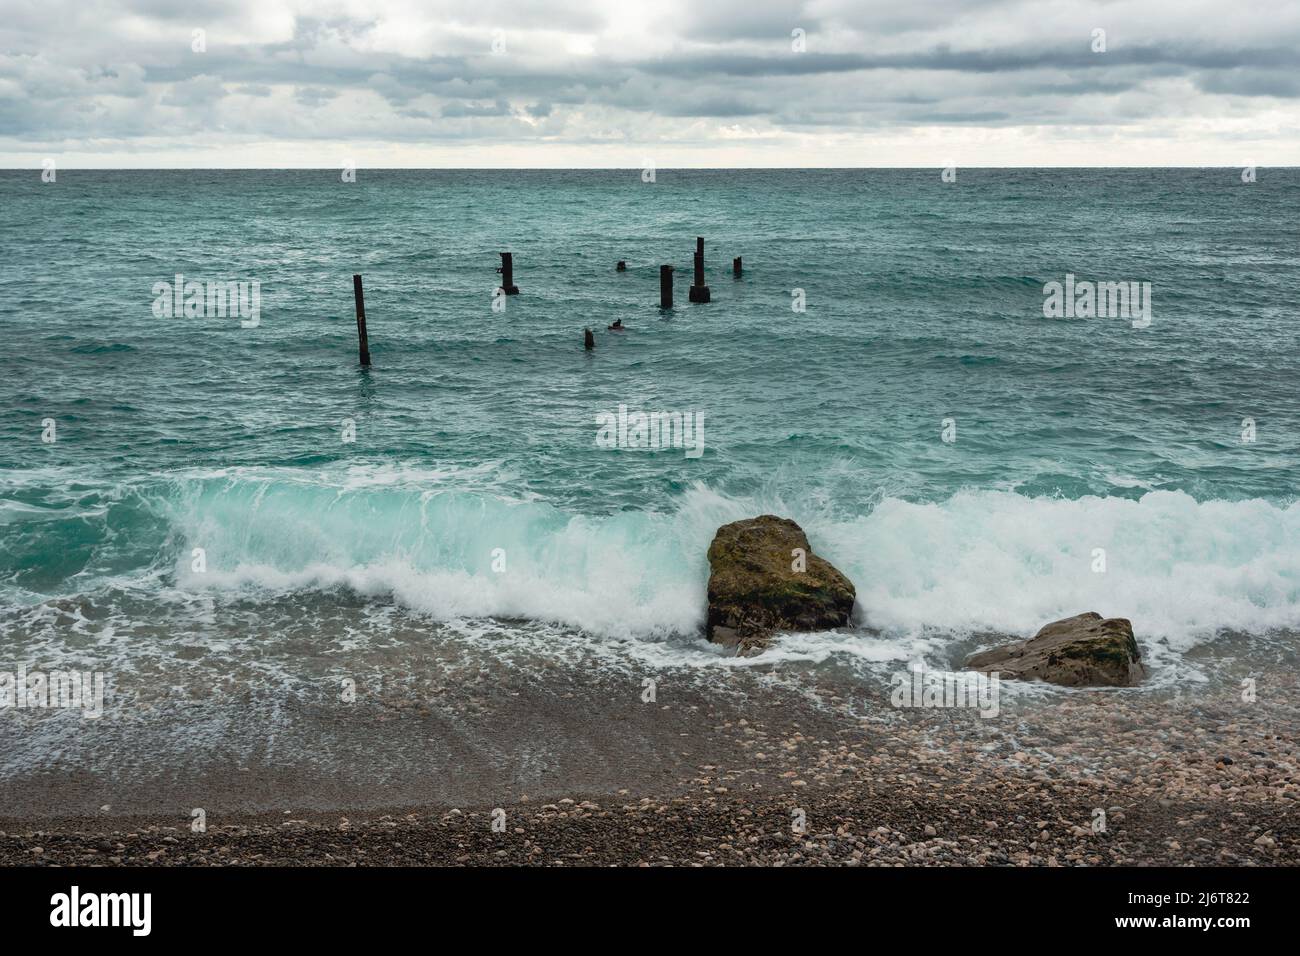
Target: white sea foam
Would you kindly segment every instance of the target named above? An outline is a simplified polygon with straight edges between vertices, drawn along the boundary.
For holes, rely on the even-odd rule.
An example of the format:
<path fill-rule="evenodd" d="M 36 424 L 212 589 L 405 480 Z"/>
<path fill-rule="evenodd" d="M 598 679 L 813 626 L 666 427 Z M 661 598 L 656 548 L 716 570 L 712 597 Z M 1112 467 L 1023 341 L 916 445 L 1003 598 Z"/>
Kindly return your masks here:
<path fill-rule="evenodd" d="M 938 504 L 915 504 L 888 498 L 868 515 L 848 523 L 810 524 L 815 546 L 838 560 L 856 584 L 867 621 L 889 630 L 922 626 L 1030 633 L 1046 621 L 1087 610 L 1131 618 L 1138 634 L 1185 649 L 1223 629 L 1253 632 L 1300 626 L 1300 503 L 1282 507 L 1260 500 L 1198 502 L 1182 492 L 1149 492 L 1139 499 L 1086 497 L 1081 499 L 1027 498 L 1004 492 L 968 492 Z M 1105 549 L 1105 572 L 1094 571 L 1094 549 Z"/>
<path fill-rule="evenodd" d="M 177 568 L 184 588 L 286 590 L 347 587 L 368 595 L 382 594 L 438 619 L 497 617 L 551 621 L 613 638 L 652 638 L 694 632 L 703 624 L 708 543 L 720 523 L 769 511 L 800 521 L 817 551 L 845 571 L 858 587 L 860 621 L 895 639 L 934 631 L 1031 633 L 1048 620 L 1086 610 L 1129 617 L 1144 640 L 1162 640 L 1181 651 L 1223 629 L 1251 632 L 1300 627 L 1300 504 L 1281 506 L 1260 500 L 1198 502 L 1182 492 L 1150 492 L 1139 498 L 1027 498 L 1007 491 L 974 491 L 931 504 L 885 498 L 867 515 L 849 519 L 829 514 L 817 503 L 729 498 L 697 485 L 672 502 L 672 510 L 572 516 L 542 502 L 510 500 L 489 492 L 456 490 L 418 471 L 352 474 L 346 482 L 264 469 L 191 484 L 169 503 L 170 517 L 186 544 Z M 190 546 L 205 547 L 209 564 L 205 575 L 188 570 Z M 1096 548 L 1105 549 L 1106 572 L 1093 571 Z M 494 548 L 504 554 L 505 572 L 493 570 Z"/>

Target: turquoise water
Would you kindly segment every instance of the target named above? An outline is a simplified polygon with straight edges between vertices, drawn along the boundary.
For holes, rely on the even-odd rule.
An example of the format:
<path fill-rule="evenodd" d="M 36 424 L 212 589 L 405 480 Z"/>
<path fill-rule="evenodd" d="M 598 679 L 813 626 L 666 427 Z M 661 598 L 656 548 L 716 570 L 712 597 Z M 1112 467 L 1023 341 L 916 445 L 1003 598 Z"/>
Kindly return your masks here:
<path fill-rule="evenodd" d="M 1155 658 L 1173 659 L 1225 632 L 1263 634 L 1300 627 L 1300 332 L 1300 170 L 1265 170 L 1249 185 L 1233 170 L 962 170 L 955 185 L 930 170 L 669 171 L 645 185 L 636 171 L 363 171 L 348 185 L 333 171 L 64 171 L 49 185 L 34 171 L 0 171 L 0 315 L 9 369 L 0 380 L 0 619 L 18 653 L 144 653 L 179 633 L 207 648 L 237 644 L 221 612 L 231 602 L 299 619 L 347 601 L 461 626 L 502 619 L 551 623 L 596 641 L 639 642 L 701 656 L 707 545 L 718 523 L 771 510 L 794 517 L 858 586 L 860 635 L 838 636 L 816 653 L 923 654 L 984 628 L 1027 634 L 1052 617 L 1088 609 L 1130 617 Z M 1137 330 L 1124 318 L 1044 319 L 1044 283 L 1078 279 L 1151 282 L 1152 325 Z M 703 414 L 704 454 L 597 447 L 596 416 L 619 408 Z M 154 283 L 191 279 L 260 282 L 260 321 L 154 316 Z M 363 273 L 373 367 L 358 367 L 351 277 Z M 695 236 L 705 236 L 711 304 L 689 305 L 686 294 Z M 492 310 L 499 251 L 513 251 L 519 296 Z M 659 264 L 677 265 L 676 310 L 658 310 Z M 582 350 L 583 327 L 596 331 L 595 352 Z"/>

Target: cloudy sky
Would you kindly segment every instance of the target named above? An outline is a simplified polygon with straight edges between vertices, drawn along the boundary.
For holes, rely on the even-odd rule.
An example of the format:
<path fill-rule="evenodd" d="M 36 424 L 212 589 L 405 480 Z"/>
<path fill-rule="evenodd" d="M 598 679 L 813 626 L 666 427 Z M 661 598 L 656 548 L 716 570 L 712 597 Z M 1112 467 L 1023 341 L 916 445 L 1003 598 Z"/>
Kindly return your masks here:
<path fill-rule="evenodd" d="M 0 167 L 32 167 L 53 156 L 61 166 L 207 167 L 288 166 L 637 167 L 658 166 L 1296 165 L 1300 158 L 1300 3 L 1295 0 L 884 0 L 656 0 L 652 3 L 545 0 L 5 0 L 0 26 Z"/>

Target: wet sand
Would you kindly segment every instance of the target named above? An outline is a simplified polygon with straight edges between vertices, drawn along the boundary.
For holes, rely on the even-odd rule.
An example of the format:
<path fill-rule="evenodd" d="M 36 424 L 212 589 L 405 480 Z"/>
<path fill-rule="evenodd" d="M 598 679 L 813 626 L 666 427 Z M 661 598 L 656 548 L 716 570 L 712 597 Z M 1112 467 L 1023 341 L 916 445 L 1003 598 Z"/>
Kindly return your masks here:
<path fill-rule="evenodd" d="M 426 692 L 406 686 L 340 706 L 332 694 L 162 704 L 85 731 L 84 749 L 26 771 L 9 761 L 0 789 L 0 862 L 7 864 L 207 865 L 572 864 L 1125 865 L 1188 864 L 1269 865 L 1300 863 L 1296 745 L 1300 703 L 1295 675 L 1270 675 L 1253 703 L 1231 685 L 1175 695 L 1140 692 L 1073 692 L 1004 700 L 998 717 L 986 719 L 971 710 L 893 709 L 885 686 L 867 687 L 830 672 L 789 676 L 761 671 L 657 671 L 654 702 L 636 677 L 566 666 L 537 672 L 512 670 Z M 5 754 L 37 722 L 71 715 L 9 713 L 0 724 Z M 194 808 L 205 810 L 206 833 L 191 829 Z"/>

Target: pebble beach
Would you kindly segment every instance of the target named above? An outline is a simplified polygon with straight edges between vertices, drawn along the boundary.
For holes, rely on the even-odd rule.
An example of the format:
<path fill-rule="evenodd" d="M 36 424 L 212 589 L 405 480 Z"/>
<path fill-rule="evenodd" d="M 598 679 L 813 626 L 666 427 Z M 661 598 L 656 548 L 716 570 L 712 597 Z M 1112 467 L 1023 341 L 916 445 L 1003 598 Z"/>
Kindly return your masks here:
<path fill-rule="evenodd" d="M 829 679 L 791 691 L 745 674 L 720 695 L 665 680 L 654 705 L 605 681 L 556 680 L 553 699 L 530 717 L 565 731 L 544 772 L 523 789 L 487 772 L 460 776 L 479 780 L 454 803 L 404 801 L 383 806 L 384 793 L 408 796 L 423 785 L 350 790 L 345 778 L 330 792 L 312 783 L 308 767 L 246 766 L 206 811 L 205 832 L 195 832 L 188 814 L 158 812 L 172 791 L 167 767 L 148 788 L 117 787 L 130 813 L 109 804 L 79 815 L 58 814 L 69 793 L 114 791 L 108 780 L 44 775 L 49 799 L 24 816 L 0 818 L 0 862 L 10 865 L 251 866 L 457 865 L 634 866 L 999 866 L 1292 865 L 1300 863 L 1296 677 L 1274 675 L 1252 703 L 1228 688 L 1197 694 L 1073 691 L 1004 701 L 1000 715 L 873 706 L 873 697 Z M 436 716 L 425 704 L 391 703 L 373 715 L 386 733 L 373 741 L 377 767 L 395 740 L 419 739 Z M 510 693 L 481 689 L 455 707 L 471 717 L 460 730 L 487 732 L 524 716 L 509 709 Z M 301 801 L 301 809 L 259 809 L 265 791 Z M 348 806 L 349 794 L 369 793 L 363 805 Z"/>

